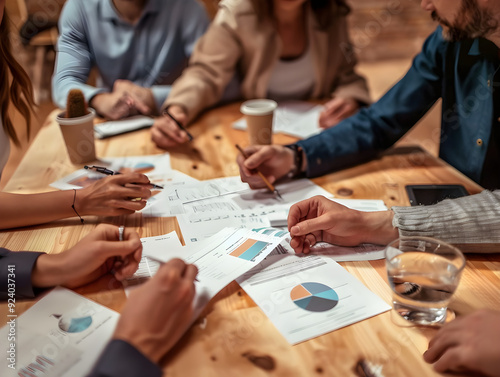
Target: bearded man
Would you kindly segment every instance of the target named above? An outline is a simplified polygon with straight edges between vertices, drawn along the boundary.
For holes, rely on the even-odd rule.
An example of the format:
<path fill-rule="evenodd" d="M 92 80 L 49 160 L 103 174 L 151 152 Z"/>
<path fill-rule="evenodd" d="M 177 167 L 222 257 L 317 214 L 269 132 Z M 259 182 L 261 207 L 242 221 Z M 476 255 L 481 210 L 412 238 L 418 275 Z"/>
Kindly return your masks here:
<path fill-rule="evenodd" d="M 277 145 L 248 147 L 245 152 L 250 158 L 237 157 L 242 179 L 254 188 L 264 187 L 263 181 L 256 173 L 257 169 L 265 175 L 271 183 L 285 176 L 295 176 L 304 174 L 308 177 L 318 176 L 368 160 L 392 145 L 423 117 L 438 99 L 442 98 L 442 114 L 441 131 L 435 133 L 440 145 L 439 156 L 470 178 L 489 189 L 500 188 L 500 176 L 496 170 L 500 163 L 500 90 L 500 60 L 499 56 L 500 36 L 500 0 L 423 0 L 420 5 L 440 24 L 437 29 L 426 41 L 421 52 L 416 56 L 410 69 L 405 76 L 376 103 L 318 135 L 286 147 Z"/>

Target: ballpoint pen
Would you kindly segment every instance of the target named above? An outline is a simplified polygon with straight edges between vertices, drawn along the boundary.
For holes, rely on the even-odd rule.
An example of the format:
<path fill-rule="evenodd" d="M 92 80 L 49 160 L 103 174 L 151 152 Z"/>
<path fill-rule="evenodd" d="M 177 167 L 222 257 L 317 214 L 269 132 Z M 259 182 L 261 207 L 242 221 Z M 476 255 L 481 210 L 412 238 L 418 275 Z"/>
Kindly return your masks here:
<path fill-rule="evenodd" d="M 180 129 L 184 131 L 187 135 L 189 139 L 189 141 L 192 141 L 194 138 L 186 128 L 172 115 L 171 114 L 168 110 L 170 106 L 169 104 L 163 111 L 163 115 L 166 115 L 172 119 Z"/>
<path fill-rule="evenodd" d="M 92 165 L 92 166 L 85 165 L 84 168 L 88 170 L 93 170 L 100 173 L 107 175 L 117 175 L 122 174 L 122 173 L 115 171 L 112 170 L 105 167 Z M 164 187 L 153 183 L 149 183 L 148 185 L 152 186 L 153 189 L 164 189 Z"/>
<path fill-rule="evenodd" d="M 272 192 L 276 193 L 276 194 L 279 198 L 283 200 L 283 199 L 279 192 L 267 179 L 258 169 L 254 169 L 264 182 L 269 190 Z M 244 151 L 237 143 L 235 146 L 237 146 L 236 147 L 246 160 L 248 158 L 247 154 Z"/>

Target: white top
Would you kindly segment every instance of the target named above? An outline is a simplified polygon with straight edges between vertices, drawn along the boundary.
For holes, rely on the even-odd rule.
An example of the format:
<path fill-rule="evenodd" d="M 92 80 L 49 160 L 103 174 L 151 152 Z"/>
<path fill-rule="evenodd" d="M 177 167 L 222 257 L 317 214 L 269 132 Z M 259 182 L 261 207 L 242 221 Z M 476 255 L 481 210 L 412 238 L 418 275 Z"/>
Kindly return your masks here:
<path fill-rule="evenodd" d="M 0 120 L 0 177 L 1 177 L 3 169 L 7 162 L 10 152 L 10 140 L 7 134 L 5 133 L 1 119 Z"/>
<path fill-rule="evenodd" d="M 268 88 L 268 98 L 279 101 L 284 100 L 296 100 L 307 99 L 310 95 L 314 86 L 314 70 L 311 50 L 308 46 L 306 50 L 299 58 L 291 60 L 279 60 L 275 65 L 270 77 Z"/>

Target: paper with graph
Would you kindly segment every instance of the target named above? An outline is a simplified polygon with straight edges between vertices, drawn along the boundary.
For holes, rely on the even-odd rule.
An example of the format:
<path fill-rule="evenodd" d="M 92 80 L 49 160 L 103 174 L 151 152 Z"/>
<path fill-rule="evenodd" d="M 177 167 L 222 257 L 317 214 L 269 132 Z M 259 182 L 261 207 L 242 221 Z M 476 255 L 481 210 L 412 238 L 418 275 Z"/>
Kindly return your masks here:
<path fill-rule="evenodd" d="M 56 287 L 27 311 L 17 318 L 9 318 L 16 320 L 16 338 L 14 342 L 16 347 L 14 369 L 10 368 L 11 362 L 5 357 L 0 358 L 0 365 L 1 375 L 6 377 L 59 376 L 84 376 L 89 373 L 112 335 L 119 317 L 118 313 L 83 297 L 65 288 Z M 6 325 L 0 331 L 0 338 L 7 343 L 10 326 Z"/>
<path fill-rule="evenodd" d="M 240 285 L 270 319 L 289 343 L 296 344 L 384 312 L 390 310 L 390 306 L 372 292 L 332 259 L 319 256 L 279 255 L 272 255 L 253 269 L 241 276 L 237 281 Z"/>

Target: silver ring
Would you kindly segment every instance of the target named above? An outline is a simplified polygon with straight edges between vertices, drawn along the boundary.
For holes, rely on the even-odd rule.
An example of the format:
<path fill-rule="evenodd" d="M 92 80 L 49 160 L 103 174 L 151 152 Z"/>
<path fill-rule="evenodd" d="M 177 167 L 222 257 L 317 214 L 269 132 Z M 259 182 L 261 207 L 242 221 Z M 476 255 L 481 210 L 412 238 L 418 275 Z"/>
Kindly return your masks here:
<path fill-rule="evenodd" d="M 123 241 L 124 239 L 124 226 L 122 225 L 120 226 L 119 227 L 119 241 Z"/>

